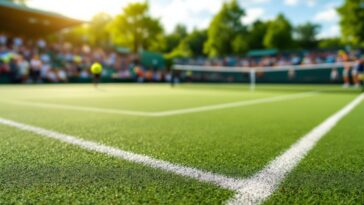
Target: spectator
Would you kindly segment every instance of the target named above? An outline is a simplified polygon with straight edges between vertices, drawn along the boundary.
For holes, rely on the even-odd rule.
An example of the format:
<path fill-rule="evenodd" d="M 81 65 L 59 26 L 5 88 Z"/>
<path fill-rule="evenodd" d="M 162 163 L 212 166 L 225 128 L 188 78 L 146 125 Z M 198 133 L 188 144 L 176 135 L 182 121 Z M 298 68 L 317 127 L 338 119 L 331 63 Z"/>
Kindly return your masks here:
<path fill-rule="evenodd" d="M 0 34 L 0 46 L 6 46 L 7 44 L 7 36 L 3 35 L 5 34 Z"/>
<path fill-rule="evenodd" d="M 18 79 L 18 66 L 16 62 L 14 55 L 13 58 L 12 56 L 9 62 L 9 78 L 11 82 L 12 83 L 16 83 Z"/>
<path fill-rule="evenodd" d="M 138 82 L 151 81 L 170 81 L 172 77 L 170 73 L 161 71 L 157 69 L 156 65 L 148 69 L 144 67 L 131 55 L 119 54 L 111 50 L 106 51 L 100 48 L 93 48 L 88 45 L 76 46 L 69 43 L 55 43 L 51 44 L 43 39 L 38 39 L 34 44 L 28 39 L 23 39 L 19 37 L 8 36 L 4 34 L 0 34 L 0 73 L 5 74 L 14 81 L 22 83 L 47 81 L 48 82 L 67 82 L 71 79 L 90 79 L 90 73 L 89 69 L 92 63 L 98 61 L 105 66 L 105 71 L 102 75 L 116 80 L 133 79 Z M 175 63 L 182 64 L 216 66 L 231 66 L 252 67 L 261 66 L 270 67 L 275 66 L 298 65 L 303 64 L 308 65 L 322 63 L 331 63 L 340 62 L 343 60 L 336 57 L 337 51 L 329 52 L 325 51 L 323 52 L 308 52 L 304 56 L 296 54 L 284 54 L 277 56 L 270 56 L 257 58 L 251 57 L 227 57 L 223 58 L 207 59 L 200 57 L 195 59 L 191 58 L 185 59 L 176 59 Z"/>
<path fill-rule="evenodd" d="M 19 57 L 18 55 L 17 65 L 18 63 L 19 74 L 19 78 L 20 82 L 27 82 L 28 80 L 29 72 L 30 74 L 29 68 L 30 70 L 30 63 L 29 65 L 28 61 L 24 60 L 24 57 L 20 55 Z"/>
<path fill-rule="evenodd" d="M 35 83 L 40 82 L 41 78 L 41 70 L 43 66 L 43 65 L 38 55 L 36 55 L 31 59 L 30 64 L 30 75 L 33 83 Z"/>

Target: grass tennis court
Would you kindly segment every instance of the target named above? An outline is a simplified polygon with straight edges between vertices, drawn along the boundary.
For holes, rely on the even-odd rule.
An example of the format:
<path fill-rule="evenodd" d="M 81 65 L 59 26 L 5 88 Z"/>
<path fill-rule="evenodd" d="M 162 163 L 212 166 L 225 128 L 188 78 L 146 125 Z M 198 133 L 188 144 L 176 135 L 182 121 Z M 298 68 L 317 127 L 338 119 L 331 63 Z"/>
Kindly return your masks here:
<path fill-rule="evenodd" d="M 111 147 L 179 165 L 221 175 L 230 178 L 246 179 L 252 176 L 289 148 L 314 128 L 358 97 L 361 93 L 357 90 L 345 90 L 338 86 L 289 85 L 259 85 L 254 93 L 245 85 L 222 85 L 216 84 L 182 85 L 172 89 L 166 85 L 114 85 L 110 84 L 95 89 L 89 85 L 17 86 L 0 86 L 0 118 L 64 134 Z M 160 169 L 85 149 L 0 123 L 0 203 L 19 203 L 28 204 L 37 203 L 128 204 L 226 204 L 235 194 L 234 190 L 223 188 L 213 183 L 204 182 Z M 360 103 L 332 129 L 286 177 L 265 204 L 313 204 L 324 203 L 363 204 L 364 180 L 363 166 L 364 146 L 363 128 L 364 120 L 364 104 Z"/>

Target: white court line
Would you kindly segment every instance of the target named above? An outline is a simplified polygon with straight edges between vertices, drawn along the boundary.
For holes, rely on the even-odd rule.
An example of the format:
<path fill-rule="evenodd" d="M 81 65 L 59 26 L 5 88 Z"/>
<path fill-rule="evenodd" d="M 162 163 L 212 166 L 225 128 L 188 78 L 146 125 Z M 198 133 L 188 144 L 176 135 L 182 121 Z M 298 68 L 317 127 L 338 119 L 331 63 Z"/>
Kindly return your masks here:
<path fill-rule="evenodd" d="M 154 117 L 163 117 L 179 115 L 194 113 L 211 111 L 225 109 L 229 108 L 250 106 L 260 104 L 278 102 L 288 100 L 292 100 L 312 96 L 321 93 L 317 91 L 310 91 L 312 92 L 307 92 L 295 94 L 280 96 L 273 97 L 269 98 L 257 99 L 241 101 L 214 105 L 204 106 L 194 108 L 180 109 L 167 111 L 157 112 L 145 112 L 124 110 L 112 109 L 99 108 L 93 107 L 87 107 L 68 105 L 61 104 L 41 103 L 24 102 L 14 101 L 2 101 L 8 103 L 43 108 L 50 108 L 71 110 L 80 111 L 91 112 L 112 114 L 129 115 L 135 116 Z"/>
<path fill-rule="evenodd" d="M 70 110 L 88 112 L 101 113 L 112 114 L 125 115 L 138 116 L 142 116 L 153 117 L 153 113 L 148 112 L 134 111 L 127 110 L 111 109 L 103 108 L 91 107 L 87 107 L 68 105 L 61 104 L 45 103 L 40 103 L 13 101 L 2 101 L 11 104 L 15 104 L 27 106 L 42 108 L 50 108 L 59 109 Z"/>
<path fill-rule="evenodd" d="M 364 100 L 364 94 L 362 94 L 341 110 L 327 119 L 311 131 L 296 143 L 289 149 L 281 155 L 276 158 L 271 162 L 267 166 L 252 177 L 243 181 L 240 186 L 241 187 L 235 197 L 229 201 L 229 205 L 249 204 L 253 205 L 260 204 L 270 196 L 277 189 L 279 185 L 284 179 L 298 164 L 309 152 L 321 138 L 331 131 L 337 124 L 337 123 L 347 115 Z"/>
<path fill-rule="evenodd" d="M 313 92 L 307 92 L 303 93 L 280 96 L 278 96 L 269 98 L 257 99 L 242 101 L 237 102 L 227 103 L 216 105 L 205 106 L 194 108 L 182 109 L 178 110 L 166 111 L 155 113 L 153 114 L 156 116 L 162 117 L 169 116 L 179 115 L 183 114 L 194 113 L 210 111 L 214 110 L 218 110 L 237 107 L 242 107 L 261 104 L 268 103 L 278 102 L 281 101 L 297 99 L 311 96 L 316 95 L 317 95 L 321 92 L 315 91 L 311 91 Z"/>
<path fill-rule="evenodd" d="M 0 124 L 1 124 L 27 131 L 49 138 L 55 139 L 66 143 L 78 146 L 84 149 L 104 154 L 159 169 L 179 175 L 195 179 L 202 182 L 206 182 L 214 184 L 226 189 L 232 190 L 237 192 L 233 199 L 229 200 L 229 205 L 242 204 L 260 204 L 270 196 L 284 179 L 287 174 L 291 172 L 294 167 L 298 164 L 323 136 L 327 134 L 337 123 L 354 109 L 358 105 L 364 100 L 364 94 L 362 94 L 338 112 L 330 117 L 311 131 L 297 142 L 291 148 L 271 162 L 261 171 L 256 174 L 252 177 L 247 179 L 241 179 L 229 177 L 197 169 L 174 164 L 166 161 L 155 159 L 151 157 L 126 151 L 94 142 L 85 140 L 69 135 L 17 122 L 2 118 L 0 118 Z"/>
<path fill-rule="evenodd" d="M 45 137 L 54 139 L 70 144 L 78 146 L 84 149 L 100 153 L 106 154 L 110 156 L 117 157 L 128 161 L 137 163 L 169 172 L 175 173 L 175 174 L 195 179 L 199 181 L 212 183 L 221 187 L 228 189 L 233 190 L 239 179 L 232 178 L 217 174 L 209 172 L 183 166 L 174 164 L 166 161 L 155 159 L 151 157 L 126 151 L 94 142 L 81 139 L 74 136 L 64 134 L 46 129 L 25 124 L 2 118 L 0 118 L 0 124 L 6 125 L 12 127 L 18 128 L 18 129 L 31 132 Z"/>

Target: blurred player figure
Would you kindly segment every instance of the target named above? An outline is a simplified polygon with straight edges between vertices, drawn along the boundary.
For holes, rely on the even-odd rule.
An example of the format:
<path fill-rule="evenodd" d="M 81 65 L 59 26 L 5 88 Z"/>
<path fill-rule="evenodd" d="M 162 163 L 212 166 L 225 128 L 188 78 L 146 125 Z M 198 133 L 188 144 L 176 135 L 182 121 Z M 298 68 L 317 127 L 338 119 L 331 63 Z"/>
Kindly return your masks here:
<path fill-rule="evenodd" d="M 343 75 L 344 81 L 344 88 L 346 88 L 350 87 L 350 70 L 351 72 L 350 56 L 345 51 L 341 50 L 338 54 L 338 58 L 339 62 L 342 62 L 344 67 Z"/>
<path fill-rule="evenodd" d="M 362 57 L 363 58 L 359 58 L 357 61 L 356 71 L 357 71 L 356 79 L 358 83 L 357 85 L 360 87 L 361 87 L 363 93 L 364 89 L 364 58 Z"/>
<path fill-rule="evenodd" d="M 355 66 L 354 66 L 352 71 L 353 81 L 355 85 L 355 88 L 361 88 L 362 85 L 361 80 L 361 75 L 363 71 L 363 62 L 364 62 L 362 57 L 358 56 L 356 59 L 356 61 Z"/>
<path fill-rule="evenodd" d="M 97 62 L 95 62 L 91 67 L 91 72 L 93 75 L 93 82 L 95 87 L 97 88 L 100 81 L 101 74 L 103 69 L 101 64 Z"/>
<path fill-rule="evenodd" d="M 176 86 L 177 83 L 179 83 L 179 73 L 180 75 L 179 71 L 172 69 L 171 72 L 171 82 L 170 80 L 171 86 L 172 88 Z"/>

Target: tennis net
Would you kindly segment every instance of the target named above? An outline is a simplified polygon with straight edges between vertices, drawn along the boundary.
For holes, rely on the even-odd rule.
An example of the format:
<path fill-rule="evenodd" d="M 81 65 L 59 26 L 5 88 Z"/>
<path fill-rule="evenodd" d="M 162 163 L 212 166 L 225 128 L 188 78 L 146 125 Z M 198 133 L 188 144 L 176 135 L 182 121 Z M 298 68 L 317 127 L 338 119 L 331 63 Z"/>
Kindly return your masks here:
<path fill-rule="evenodd" d="M 210 82 L 233 83 L 250 83 L 251 88 L 254 89 L 257 83 L 280 83 L 285 84 L 289 83 L 304 84 L 323 84 L 342 83 L 344 66 L 344 63 L 332 63 L 330 64 L 290 65 L 269 67 L 236 67 L 214 66 L 179 65 L 173 67 L 175 75 L 181 82 Z M 355 63 L 348 63 L 353 70 L 355 70 Z"/>

